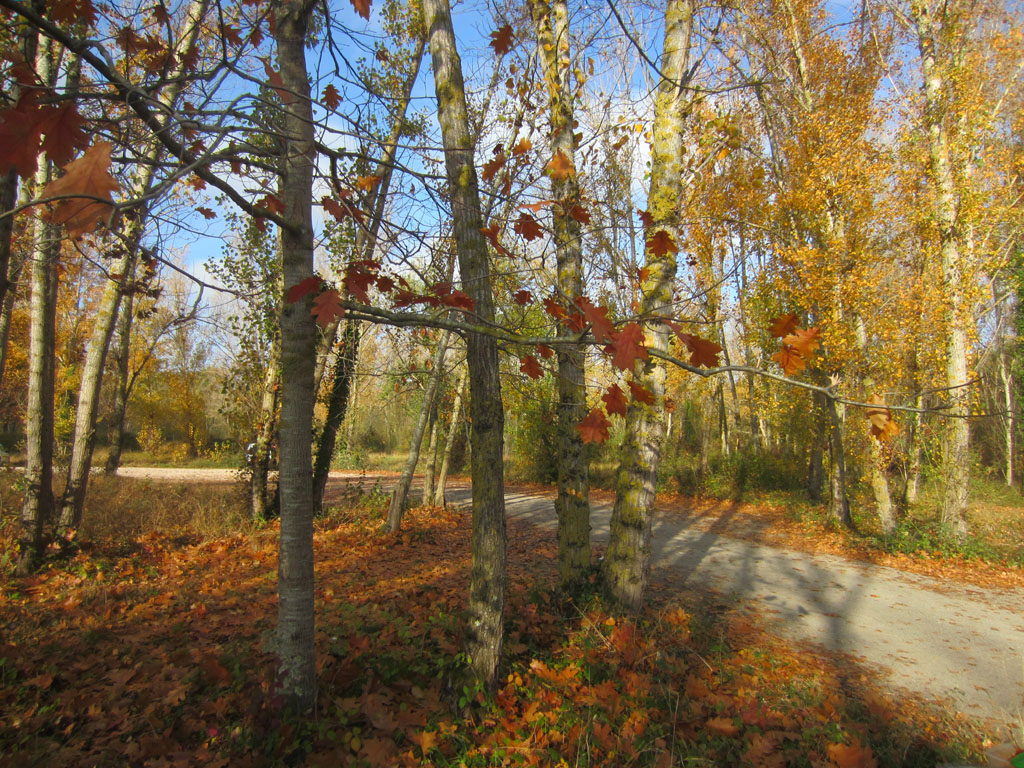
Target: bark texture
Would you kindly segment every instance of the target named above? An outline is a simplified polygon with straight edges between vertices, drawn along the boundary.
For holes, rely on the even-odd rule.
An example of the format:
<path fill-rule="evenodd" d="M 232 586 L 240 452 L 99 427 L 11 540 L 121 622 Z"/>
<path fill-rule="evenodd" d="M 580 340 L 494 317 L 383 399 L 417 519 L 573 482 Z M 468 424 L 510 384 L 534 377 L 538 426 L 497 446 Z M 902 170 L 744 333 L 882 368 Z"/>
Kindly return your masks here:
<path fill-rule="evenodd" d="M 461 420 L 465 389 L 467 381 L 467 369 L 463 369 L 459 376 L 454 399 L 451 419 L 444 445 L 442 461 L 438 474 L 434 491 L 433 504 L 439 507 L 445 506 L 446 502 L 445 493 L 447 478 L 449 471 L 452 451 Z"/>
<path fill-rule="evenodd" d="M 264 378 L 259 420 L 257 424 L 255 439 L 249 459 L 250 469 L 250 516 L 255 521 L 261 521 L 277 515 L 277 510 L 270 509 L 270 496 L 268 492 L 268 483 L 272 442 L 278 428 L 278 411 L 280 396 L 281 370 L 280 338 L 275 336 L 272 343 Z"/>
<path fill-rule="evenodd" d="M 665 365 L 651 360 L 637 361 L 633 377 L 654 395 L 654 404 L 649 406 L 634 401 L 627 412 L 626 429 L 616 480 L 616 497 L 610 525 L 610 538 L 603 568 L 604 583 L 611 596 L 623 607 L 636 612 L 642 605 L 649 574 L 651 516 L 664 431 Z M 669 0 L 665 15 L 664 50 L 661 65 L 663 77 L 656 93 L 648 209 L 653 221 L 647 232 L 649 237 L 664 229 L 678 241 L 677 224 L 682 203 L 682 170 L 684 141 L 683 120 L 687 102 L 686 83 L 693 18 L 692 0 Z M 669 316 L 677 264 L 674 251 L 668 250 L 660 255 L 648 250 L 646 256 L 647 276 L 642 285 L 642 315 L 649 317 Z M 656 320 L 645 323 L 645 343 L 652 350 L 667 352 L 669 327 Z"/>
<path fill-rule="evenodd" d="M 942 523 L 962 542 L 968 533 L 967 512 L 969 493 L 970 441 L 968 420 L 968 343 L 963 258 L 965 250 L 959 219 L 959 201 L 951 156 L 947 113 L 949 84 L 946 80 L 940 55 L 942 45 L 940 38 L 952 35 L 951 27 L 964 12 L 959 3 L 933 5 L 929 0 L 911 0 L 910 9 L 917 33 L 925 98 L 923 122 L 927 134 L 930 178 L 934 193 L 934 215 L 938 230 L 942 276 L 945 290 L 947 329 L 945 343 L 946 363 L 945 370 L 950 408 L 943 448 L 943 492 L 941 510 Z"/>
<path fill-rule="evenodd" d="M 471 582 L 465 647 L 472 673 L 486 686 L 493 685 L 502 648 L 506 571 L 506 527 L 503 488 L 503 414 L 496 340 L 483 335 L 469 334 L 466 338 L 470 388 L 473 517 Z M 494 313 L 487 245 L 480 230 L 483 223 L 461 62 L 457 50 L 448 0 L 424 0 L 422 8 L 432 56 L 439 119 L 445 153 L 445 165 L 463 290 L 472 298 L 477 319 L 484 324 L 494 322 Z"/>
<path fill-rule="evenodd" d="M 281 302 L 281 350 L 280 477 L 279 481 L 281 522 L 278 585 L 278 625 L 279 687 L 284 701 L 295 710 L 311 710 L 316 699 L 312 469 L 311 446 L 313 420 L 316 329 L 310 313 L 312 300 L 308 297 L 296 303 Z M 309 77 L 305 57 L 305 42 L 314 4 L 300 0 L 286 0 L 275 5 L 277 17 L 275 37 L 284 94 L 280 195 L 288 225 L 279 230 L 284 290 L 313 275 L 313 232 L 311 212 L 315 148 Z"/>
<path fill-rule="evenodd" d="M 114 385 L 115 399 L 108 441 L 110 448 L 103 471 L 108 474 L 116 473 L 119 467 L 124 441 L 124 432 L 129 392 L 131 330 L 134 318 L 134 294 L 129 293 L 124 299 L 119 315 L 113 354 L 117 379 Z"/>
<path fill-rule="evenodd" d="M 328 402 L 328 409 L 314 465 L 313 486 L 314 513 L 318 515 L 322 513 L 324 494 L 328 478 L 338 432 L 346 417 L 351 387 L 358 355 L 360 336 L 360 326 L 358 321 L 347 320 L 340 348 L 337 352 L 333 374 L 331 392 Z"/>
<path fill-rule="evenodd" d="M 553 156 L 563 156 L 574 171 L 564 176 L 552 177 L 553 222 L 557 275 L 557 289 L 563 300 L 570 301 L 583 294 L 583 262 L 581 224 L 572 214 L 573 208 L 580 204 L 580 190 L 575 168 L 574 104 L 571 79 L 572 67 L 568 8 L 565 0 L 532 0 L 531 9 L 537 33 L 538 53 L 549 95 L 550 144 Z M 555 505 L 558 518 L 559 588 L 570 594 L 580 589 L 586 582 L 590 565 L 590 532 L 589 477 L 581 435 L 576 426 L 586 417 L 586 396 L 583 347 L 562 347 L 557 350 L 558 377 L 557 434 L 557 494 Z M 563 321 L 562 333 L 571 334 L 571 330 Z"/>

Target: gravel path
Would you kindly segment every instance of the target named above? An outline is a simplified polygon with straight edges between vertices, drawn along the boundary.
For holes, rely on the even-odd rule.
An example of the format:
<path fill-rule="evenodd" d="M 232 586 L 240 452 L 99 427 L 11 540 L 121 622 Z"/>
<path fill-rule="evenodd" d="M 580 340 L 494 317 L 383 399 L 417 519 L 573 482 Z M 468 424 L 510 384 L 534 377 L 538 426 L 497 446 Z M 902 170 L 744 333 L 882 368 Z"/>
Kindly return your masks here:
<path fill-rule="evenodd" d="M 652 570 L 665 582 L 689 589 L 709 589 L 734 597 L 770 621 L 775 629 L 789 638 L 818 644 L 828 650 L 841 652 L 884 673 L 896 693 L 901 688 L 933 698 L 950 698 L 959 711 L 974 717 L 993 719 L 1006 728 L 1024 717 L 1024 590 L 991 590 L 939 581 L 928 577 L 830 555 L 814 555 L 746 541 L 695 527 L 692 520 L 668 516 L 654 520 Z M 510 492 L 505 498 L 509 516 L 554 529 L 555 519 L 551 498 Z M 124 468 L 118 474 L 155 480 L 196 481 L 224 481 L 234 479 L 233 471 Z M 595 501 L 591 506 L 595 542 L 607 542 L 611 505 Z M 468 506 L 471 491 L 457 486 L 449 489 L 449 502 Z M 361 475 L 354 472 L 331 472 L 331 479 L 355 479 Z"/>

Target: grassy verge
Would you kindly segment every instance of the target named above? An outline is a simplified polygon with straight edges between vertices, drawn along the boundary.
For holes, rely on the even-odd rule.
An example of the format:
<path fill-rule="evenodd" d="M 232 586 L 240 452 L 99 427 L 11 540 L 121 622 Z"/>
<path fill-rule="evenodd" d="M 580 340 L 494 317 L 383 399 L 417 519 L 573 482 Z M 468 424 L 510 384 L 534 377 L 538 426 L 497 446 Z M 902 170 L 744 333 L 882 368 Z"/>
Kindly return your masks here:
<path fill-rule="evenodd" d="M 863 668 L 786 645 L 732 608 L 689 595 L 654 589 L 661 598 L 639 618 L 620 617 L 594 594 L 566 607 L 552 593 L 556 552 L 549 534 L 525 525 L 510 525 L 508 633 L 499 687 L 492 695 L 476 688 L 449 689 L 450 674 L 458 668 L 469 563 L 469 528 L 466 516 L 435 509 L 413 510 L 399 536 L 379 531 L 385 497 L 381 494 L 334 509 L 316 533 L 319 701 L 316 717 L 294 721 L 275 710 L 272 694 L 277 529 L 272 526 L 220 538 L 151 532 L 83 543 L 80 551 L 24 581 L 2 576 L 0 668 L 0 755 L 13 766 L 108 766 L 161 764 L 229 766 L 541 765 L 562 766 L 925 766 L 977 758 L 983 735 L 970 724 L 903 696 L 896 702 Z"/>

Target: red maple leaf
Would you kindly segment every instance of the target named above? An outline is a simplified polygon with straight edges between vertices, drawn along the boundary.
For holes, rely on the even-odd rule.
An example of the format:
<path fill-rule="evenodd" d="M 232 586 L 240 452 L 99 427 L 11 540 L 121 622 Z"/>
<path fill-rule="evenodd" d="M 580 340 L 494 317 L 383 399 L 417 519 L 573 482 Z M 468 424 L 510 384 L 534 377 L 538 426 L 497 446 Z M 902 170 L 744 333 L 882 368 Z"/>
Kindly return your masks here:
<path fill-rule="evenodd" d="M 347 218 L 351 218 L 358 222 L 362 222 L 364 218 L 363 212 L 349 203 L 345 200 L 339 201 L 333 198 L 324 196 L 321 201 L 324 210 L 331 214 L 337 221 L 342 222 Z"/>
<path fill-rule="evenodd" d="M 257 207 L 262 208 L 274 214 L 281 214 L 285 212 L 285 205 L 276 195 L 268 194 L 262 197 L 256 204 Z"/>
<path fill-rule="evenodd" d="M 612 340 L 615 332 L 614 326 L 607 316 L 608 309 L 603 306 L 595 306 L 585 295 L 575 298 L 575 303 L 583 313 L 586 319 L 591 325 L 591 331 L 598 343 L 604 343 Z"/>
<path fill-rule="evenodd" d="M 320 278 L 315 276 L 305 278 L 287 290 L 285 298 L 286 303 L 294 303 L 299 301 L 306 296 L 319 290 L 321 286 L 322 282 Z"/>
<path fill-rule="evenodd" d="M 490 44 L 497 55 L 504 55 L 510 51 L 513 43 L 514 37 L 511 25 L 505 23 L 505 25 L 490 33 Z"/>
<path fill-rule="evenodd" d="M 525 306 L 532 302 L 533 296 L 529 290 L 523 289 L 513 294 L 512 298 L 515 303 L 521 306 Z"/>
<path fill-rule="evenodd" d="M 576 425 L 576 429 L 580 432 L 583 443 L 601 443 L 606 441 L 609 437 L 609 431 L 610 423 L 602 410 L 598 408 L 594 408 L 580 424 Z"/>
<path fill-rule="evenodd" d="M 46 137 L 39 146 L 56 165 L 64 165 L 72 159 L 76 150 L 87 146 L 89 139 L 82 127 L 84 120 L 78 112 L 73 102 L 67 102 L 53 109 L 41 110 L 41 117 L 37 127 Z"/>
<path fill-rule="evenodd" d="M 653 216 L 647 211 L 638 209 L 637 212 L 642 224 L 645 228 L 653 226 L 654 222 Z"/>
<path fill-rule="evenodd" d="M 568 314 L 566 310 L 552 298 L 546 298 L 544 301 L 544 307 L 546 312 L 555 319 L 568 319 Z"/>
<path fill-rule="evenodd" d="M 644 343 L 644 331 L 637 323 L 628 323 L 616 336 L 609 346 L 613 351 L 612 364 L 621 370 L 628 371 L 632 370 L 636 359 L 647 359 L 649 355 Z"/>
<path fill-rule="evenodd" d="M 456 289 L 444 294 L 440 296 L 440 302 L 445 305 L 464 310 L 471 313 L 475 307 L 475 303 L 472 298 L 462 291 Z"/>
<path fill-rule="evenodd" d="M 632 399 L 647 405 L 654 405 L 654 395 L 647 389 L 631 380 L 627 382 L 631 393 Z"/>
<path fill-rule="evenodd" d="M 797 317 L 795 313 L 781 315 L 771 320 L 769 331 L 772 336 L 777 338 L 781 338 L 790 334 L 796 329 Z"/>
<path fill-rule="evenodd" d="M 625 417 L 627 411 L 627 405 L 621 388 L 616 384 L 612 384 L 601 397 L 602 400 L 605 404 L 605 409 L 609 415 L 618 414 Z"/>
<path fill-rule="evenodd" d="M 317 295 L 313 302 L 311 313 L 320 327 L 325 328 L 336 318 L 340 318 L 344 316 L 344 309 L 341 304 L 341 298 L 339 292 L 335 289 L 330 289 Z"/>
<path fill-rule="evenodd" d="M 539 379 L 544 375 L 544 371 L 541 367 L 537 358 L 531 355 L 525 355 L 522 359 L 520 370 L 532 379 Z"/>
<path fill-rule="evenodd" d="M 370 299 L 367 291 L 376 280 L 376 274 L 377 264 L 373 261 L 353 261 L 346 269 L 344 283 L 345 290 L 364 304 L 370 304 Z"/>
<path fill-rule="evenodd" d="M 396 283 L 391 278 L 385 275 L 379 275 L 377 278 L 377 289 L 383 293 L 388 293 L 394 289 Z"/>
<path fill-rule="evenodd" d="M 551 358 L 555 354 L 553 349 L 543 344 L 536 347 L 538 353 L 542 358 L 547 359 Z"/>
<path fill-rule="evenodd" d="M 526 241 L 531 241 L 540 237 L 543 235 L 543 231 L 536 219 L 528 213 L 522 212 L 514 224 L 514 231 L 522 236 Z"/>

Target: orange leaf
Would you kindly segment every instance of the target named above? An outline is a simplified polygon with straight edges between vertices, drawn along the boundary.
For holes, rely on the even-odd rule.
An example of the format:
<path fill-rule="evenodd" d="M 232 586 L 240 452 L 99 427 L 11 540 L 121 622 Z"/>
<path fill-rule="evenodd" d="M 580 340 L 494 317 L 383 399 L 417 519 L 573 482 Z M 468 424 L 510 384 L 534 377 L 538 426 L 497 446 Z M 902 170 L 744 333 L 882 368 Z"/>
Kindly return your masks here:
<path fill-rule="evenodd" d="M 627 404 L 624 398 L 624 394 L 617 384 L 612 384 L 601 397 L 602 400 L 605 404 L 605 409 L 609 415 L 618 414 L 625 417 L 627 411 Z"/>
<path fill-rule="evenodd" d="M 543 231 L 536 219 L 528 213 L 522 212 L 514 224 L 514 231 L 522 236 L 526 241 L 531 241 L 540 237 L 543 235 Z"/>
<path fill-rule="evenodd" d="M 873 756 L 870 747 L 863 748 L 857 740 L 853 739 L 851 745 L 829 744 L 827 748 L 828 758 L 839 768 L 877 768 L 877 762 Z"/>
<path fill-rule="evenodd" d="M 341 298 L 338 291 L 334 289 L 330 289 L 321 293 L 314 299 L 311 313 L 320 327 L 325 328 L 336 318 L 340 318 L 344 316 L 344 309 L 340 303 Z"/>
<path fill-rule="evenodd" d="M 321 101 L 330 111 L 336 111 L 340 105 L 341 101 L 339 92 L 333 84 L 328 84 L 325 88 L 323 92 Z"/>
<path fill-rule="evenodd" d="M 798 373 L 806 367 L 807 361 L 792 347 L 788 346 L 784 346 L 781 350 L 772 355 L 772 359 L 778 362 L 787 376 L 792 376 Z"/>
<path fill-rule="evenodd" d="M 899 427 L 892 418 L 891 411 L 884 407 L 884 398 L 873 393 L 867 402 L 880 407 L 866 409 L 866 415 L 871 423 L 871 435 L 877 439 L 885 441 L 899 434 Z"/>
<path fill-rule="evenodd" d="M 522 360 L 520 371 L 524 373 L 534 380 L 541 378 L 544 374 L 544 371 L 539 364 L 539 362 L 533 355 L 525 355 Z"/>
<path fill-rule="evenodd" d="M 820 343 L 818 337 L 820 334 L 818 327 L 813 327 L 809 329 L 797 329 L 791 334 L 786 336 L 782 339 L 782 343 L 792 347 L 805 358 L 809 358 Z"/>
<path fill-rule="evenodd" d="M 514 40 L 513 30 L 510 24 L 505 24 L 504 26 L 490 33 L 490 44 L 497 55 L 504 55 L 510 51 Z"/>
<path fill-rule="evenodd" d="M 367 20 L 370 18 L 371 0 L 351 0 L 352 5 L 357 14 Z"/>
<path fill-rule="evenodd" d="M 627 382 L 633 400 L 649 405 L 653 405 L 655 401 L 654 396 L 649 390 L 642 386 L 631 380 Z"/>
<path fill-rule="evenodd" d="M 777 338 L 781 338 L 790 334 L 796 329 L 797 316 L 794 312 L 789 314 L 784 314 L 772 319 L 769 331 L 772 336 Z"/>
<path fill-rule="evenodd" d="M 737 735 L 740 729 L 736 726 L 731 718 L 721 717 L 716 717 L 708 720 L 705 725 L 708 731 L 716 735 L 731 737 Z"/>
<path fill-rule="evenodd" d="M 109 172 L 111 144 L 107 142 L 97 142 L 78 159 L 65 166 L 65 175 L 49 183 L 42 193 L 42 197 L 53 197 L 65 195 L 79 196 L 78 199 L 62 200 L 56 204 L 52 216 L 54 221 L 65 224 L 69 236 L 73 238 L 95 231 L 98 221 L 107 217 L 111 209 L 112 193 L 119 189 L 118 183 Z M 81 199 L 85 197 L 102 199 Z"/>
<path fill-rule="evenodd" d="M 527 138 L 523 138 L 512 148 L 512 155 L 516 157 L 524 155 L 532 149 L 532 142 Z"/>
<path fill-rule="evenodd" d="M 567 319 L 568 315 L 565 309 L 552 298 L 546 298 L 544 301 L 544 307 L 546 312 L 555 319 Z"/>
<path fill-rule="evenodd" d="M 374 175 L 365 176 L 359 177 L 356 184 L 357 188 L 363 191 L 369 192 L 376 188 L 381 183 L 381 177 Z"/>
<path fill-rule="evenodd" d="M 575 304 L 579 307 L 590 324 L 592 332 L 596 340 L 600 343 L 610 342 L 613 338 L 615 331 L 614 326 L 607 316 L 608 309 L 603 306 L 595 306 L 585 295 L 575 298 Z"/>
<path fill-rule="evenodd" d="M 489 227 L 485 228 L 480 228 L 480 232 L 489 240 L 493 248 L 500 254 L 508 258 L 512 258 L 512 253 L 506 248 L 500 244 L 498 237 L 500 230 L 498 224 L 493 224 Z"/>
<path fill-rule="evenodd" d="M 645 346 L 643 329 L 636 323 L 628 323 L 610 344 L 614 352 L 612 364 L 621 370 L 628 371 L 633 369 L 635 359 L 647 359 L 649 356 Z"/>
<path fill-rule="evenodd" d="M 505 166 L 507 159 L 503 152 L 499 152 L 492 160 L 485 163 L 482 167 L 482 180 L 489 181 Z"/>
<path fill-rule="evenodd" d="M 395 758 L 397 750 L 393 739 L 375 738 L 368 738 L 363 741 L 358 755 L 365 759 L 372 768 L 384 768 L 395 765 Z M 335 765 L 341 764 L 335 761 Z"/>
<path fill-rule="evenodd" d="M 559 180 L 567 179 L 575 175 L 575 169 L 573 165 L 564 153 L 560 149 L 548 163 L 546 168 L 552 179 Z"/>
<path fill-rule="evenodd" d="M 609 437 L 609 431 L 610 423 L 601 409 L 595 407 L 588 415 L 576 428 L 580 432 L 583 443 L 598 443 L 605 442 Z"/>

